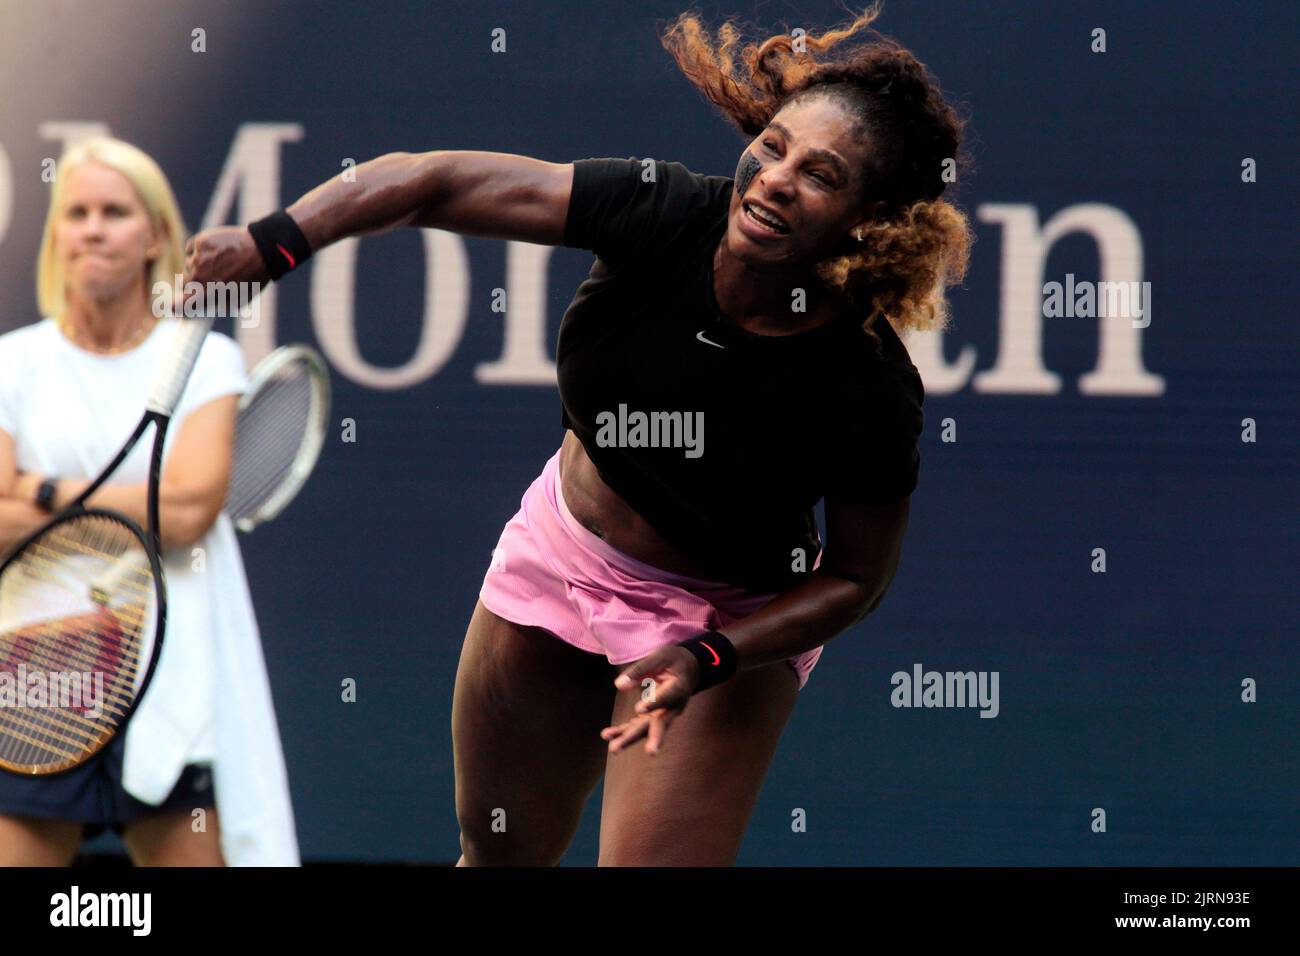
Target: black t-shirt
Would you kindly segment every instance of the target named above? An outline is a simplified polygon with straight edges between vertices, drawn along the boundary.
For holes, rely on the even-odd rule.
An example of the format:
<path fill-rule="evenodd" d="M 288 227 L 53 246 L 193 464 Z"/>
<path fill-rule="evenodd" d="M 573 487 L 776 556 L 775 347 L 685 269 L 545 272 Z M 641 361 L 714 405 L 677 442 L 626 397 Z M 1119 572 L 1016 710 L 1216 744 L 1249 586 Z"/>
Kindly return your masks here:
<path fill-rule="evenodd" d="M 850 502 L 885 504 L 907 498 L 917 483 L 924 388 L 899 337 L 882 316 L 873 325 L 879 344 L 861 328 L 865 316 L 849 314 L 807 332 L 782 337 L 751 334 L 720 313 L 713 292 L 713 257 L 726 229 L 733 179 L 695 174 L 678 162 L 596 157 L 577 161 L 563 245 L 594 251 L 598 258 L 564 314 L 556 350 L 563 425 L 576 433 L 604 481 L 662 536 L 725 582 L 757 590 L 784 590 L 805 578 L 822 546 L 813 508 L 823 496 Z"/>

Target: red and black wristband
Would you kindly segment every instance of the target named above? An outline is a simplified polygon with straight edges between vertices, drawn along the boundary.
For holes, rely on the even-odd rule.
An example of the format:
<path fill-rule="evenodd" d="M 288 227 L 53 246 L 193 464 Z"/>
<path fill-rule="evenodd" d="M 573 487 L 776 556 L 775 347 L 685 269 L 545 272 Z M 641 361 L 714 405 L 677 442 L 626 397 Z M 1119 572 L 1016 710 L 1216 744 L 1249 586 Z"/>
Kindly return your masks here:
<path fill-rule="evenodd" d="M 724 682 L 732 677 L 736 671 L 738 662 L 736 652 L 730 640 L 722 633 L 710 630 L 678 644 L 693 654 L 699 663 L 699 683 L 693 693 L 697 693 Z"/>
<path fill-rule="evenodd" d="M 310 245 L 298 225 L 287 212 L 281 210 L 248 225 L 248 229 L 273 280 L 277 280 L 310 258 L 312 251 Z"/>

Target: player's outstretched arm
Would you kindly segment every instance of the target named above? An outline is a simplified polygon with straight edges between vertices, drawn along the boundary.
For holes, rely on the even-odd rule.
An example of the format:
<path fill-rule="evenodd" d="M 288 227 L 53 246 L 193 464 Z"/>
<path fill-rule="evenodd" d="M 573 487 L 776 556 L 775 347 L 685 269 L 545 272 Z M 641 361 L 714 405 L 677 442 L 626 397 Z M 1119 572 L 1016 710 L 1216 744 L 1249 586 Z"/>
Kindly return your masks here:
<path fill-rule="evenodd" d="M 405 226 L 439 228 L 469 235 L 555 245 L 562 244 L 574 172 L 572 163 L 557 164 L 525 156 L 495 152 L 442 150 L 423 153 L 392 153 L 370 160 L 316 187 L 286 208 L 314 252 L 348 236 L 383 232 Z M 187 243 L 187 282 L 265 281 L 270 276 L 246 227 L 221 227 L 199 233 Z"/>

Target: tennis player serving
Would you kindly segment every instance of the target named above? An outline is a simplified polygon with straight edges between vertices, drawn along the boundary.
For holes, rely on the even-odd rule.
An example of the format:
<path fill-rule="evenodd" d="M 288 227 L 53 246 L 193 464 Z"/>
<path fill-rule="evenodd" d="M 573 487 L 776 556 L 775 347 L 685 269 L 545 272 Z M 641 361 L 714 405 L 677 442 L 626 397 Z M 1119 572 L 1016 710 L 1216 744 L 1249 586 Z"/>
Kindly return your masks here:
<path fill-rule="evenodd" d="M 923 388 L 899 334 L 944 324 L 944 287 L 962 279 L 971 231 L 963 213 L 941 198 L 957 158 L 962 122 L 913 55 L 870 29 L 875 7 L 842 28 L 819 35 L 779 35 L 738 51 L 738 32 L 726 23 L 716 43 L 690 13 L 669 24 L 661 39 L 685 75 L 749 139 L 732 177 L 700 175 L 671 160 L 600 158 L 562 164 L 491 152 L 451 151 L 388 154 L 355 167 L 356 181 L 332 180 L 251 227 L 211 229 L 193 239 L 188 266 L 196 281 L 277 280 L 316 250 L 345 237 L 407 226 L 592 250 L 597 258 L 562 319 L 556 358 L 565 437 L 500 535 L 466 634 L 454 690 L 452 724 L 462 865 L 553 865 L 560 860 L 603 773 L 600 865 L 724 865 L 733 863 L 781 733 L 824 644 L 877 608 L 896 571 L 918 471 Z M 813 508 L 824 497 L 827 541 L 824 551 Z"/>

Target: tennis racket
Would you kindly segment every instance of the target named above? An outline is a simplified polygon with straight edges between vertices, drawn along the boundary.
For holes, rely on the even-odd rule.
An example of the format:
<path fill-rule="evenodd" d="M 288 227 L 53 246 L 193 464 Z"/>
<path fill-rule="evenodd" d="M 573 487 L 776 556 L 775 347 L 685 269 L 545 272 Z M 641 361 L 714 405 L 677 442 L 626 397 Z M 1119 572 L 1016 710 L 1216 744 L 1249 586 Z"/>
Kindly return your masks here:
<path fill-rule="evenodd" d="M 224 509 L 240 531 L 248 532 L 278 516 L 301 490 L 316 465 L 324 443 L 330 404 L 330 383 L 326 364 L 318 353 L 304 345 L 281 346 L 260 362 L 250 374 L 249 388 L 240 401 L 231 479 Z"/>
<path fill-rule="evenodd" d="M 166 620 L 166 588 L 160 557 L 159 486 L 166 429 L 213 321 L 207 317 L 182 320 L 169 358 L 158 371 L 142 419 L 113 460 L 75 501 L 22 543 L 0 566 L 0 768 L 24 775 L 54 775 L 85 763 L 124 728 L 151 681 L 162 646 Z M 128 516 L 107 509 L 87 508 L 85 503 L 118 469 L 152 424 L 154 435 L 147 489 L 148 533 Z"/>

